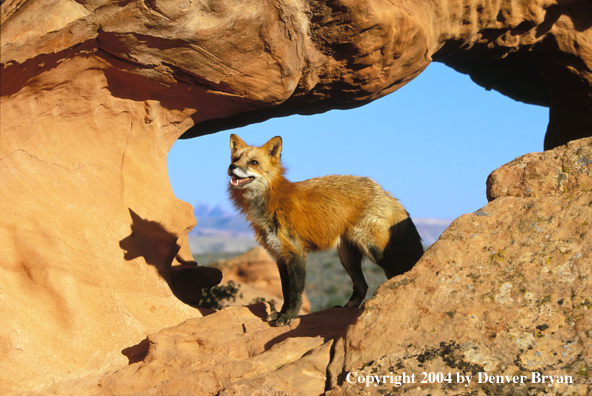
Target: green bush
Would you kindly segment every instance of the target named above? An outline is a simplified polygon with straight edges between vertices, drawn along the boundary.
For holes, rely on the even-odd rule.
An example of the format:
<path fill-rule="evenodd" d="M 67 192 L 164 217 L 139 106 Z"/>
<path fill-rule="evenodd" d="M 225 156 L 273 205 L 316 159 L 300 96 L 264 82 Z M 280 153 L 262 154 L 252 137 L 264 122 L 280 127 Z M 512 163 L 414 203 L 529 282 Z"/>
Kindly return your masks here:
<path fill-rule="evenodd" d="M 251 305 L 264 302 L 265 303 L 269 304 L 271 311 L 272 312 L 276 312 L 276 304 L 275 300 L 271 299 L 272 300 L 266 300 L 266 299 L 262 297 L 258 297 L 254 299 L 249 305 Z"/>
<path fill-rule="evenodd" d="M 199 306 L 201 308 L 215 309 L 219 310 L 229 305 L 227 303 L 236 301 L 237 294 L 240 288 L 240 284 L 236 284 L 231 280 L 225 285 L 220 285 L 209 288 L 204 288 L 202 291 L 202 295 Z"/>

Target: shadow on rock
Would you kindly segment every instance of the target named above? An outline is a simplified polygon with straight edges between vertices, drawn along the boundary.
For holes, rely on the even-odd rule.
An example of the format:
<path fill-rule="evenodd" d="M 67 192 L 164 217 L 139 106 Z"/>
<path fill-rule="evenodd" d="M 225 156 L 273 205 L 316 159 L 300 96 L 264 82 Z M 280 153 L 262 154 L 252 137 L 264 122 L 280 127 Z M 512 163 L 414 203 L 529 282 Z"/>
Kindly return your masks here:
<path fill-rule="evenodd" d="M 142 218 L 130 208 L 129 210 L 132 221 L 130 235 L 120 241 L 120 246 L 124 251 L 124 259 L 130 261 L 142 256 L 147 263 L 154 266 L 162 278 L 166 280 L 175 296 L 188 305 L 197 306 L 202 296 L 202 288 L 209 288 L 220 283 L 223 274 L 218 269 L 200 266 L 195 261 L 183 259 L 179 254 L 180 246 L 178 242 L 178 236 L 166 230 L 160 223 Z M 175 259 L 179 265 L 171 266 Z"/>
<path fill-rule="evenodd" d="M 300 337 L 322 337 L 325 342 L 329 340 L 335 339 L 345 332 L 348 326 L 356 320 L 360 313 L 360 308 L 339 308 L 332 308 L 301 316 L 296 319 L 289 325 L 290 330 L 282 333 L 265 344 L 265 350 L 269 350 L 275 345 L 289 338 Z"/>

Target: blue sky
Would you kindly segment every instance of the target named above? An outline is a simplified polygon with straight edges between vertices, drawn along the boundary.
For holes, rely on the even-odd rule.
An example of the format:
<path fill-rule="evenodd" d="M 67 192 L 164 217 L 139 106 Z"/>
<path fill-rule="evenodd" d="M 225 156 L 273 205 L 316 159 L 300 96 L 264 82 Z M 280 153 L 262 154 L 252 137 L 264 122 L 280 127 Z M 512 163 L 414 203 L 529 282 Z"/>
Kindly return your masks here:
<path fill-rule="evenodd" d="M 282 160 L 288 168 L 287 176 L 292 182 L 329 174 L 351 174 L 371 177 L 400 200 L 413 217 L 431 217 L 453 219 L 463 214 L 473 212 L 486 205 L 485 180 L 493 170 L 523 154 L 543 150 L 543 141 L 548 121 L 548 108 L 523 104 L 493 91 L 488 91 L 472 82 L 469 77 L 438 63 L 432 63 L 422 74 L 398 91 L 365 106 L 351 110 L 336 110 L 313 116 L 289 116 L 197 138 L 177 141 L 168 154 L 168 170 L 173 190 L 178 198 L 195 205 L 201 203 L 233 209 L 226 196 L 227 168 L 230 162 L 229 135 L 234 132 L 249 144 L 261 145 L 278 134 L 283 138 Z"/>

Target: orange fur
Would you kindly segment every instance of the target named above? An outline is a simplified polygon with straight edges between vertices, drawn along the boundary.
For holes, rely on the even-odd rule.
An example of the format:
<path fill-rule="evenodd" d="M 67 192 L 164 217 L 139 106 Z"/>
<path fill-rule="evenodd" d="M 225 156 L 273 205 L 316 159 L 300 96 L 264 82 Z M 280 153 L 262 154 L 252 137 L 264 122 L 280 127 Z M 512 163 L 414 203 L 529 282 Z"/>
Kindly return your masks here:
<path fill-rule="evenodd" d="M 295 317 L 300 306 L 304 280 L 306 254 L 311 251 L 331 249 L 337 246 L 342 262 L 354 281 L 354 292 L 347 306 L 359 306 L 368 289 L 360 268 L 361 256 L 365 255 L 383 268 L 389 277 L 406 271 L 418 260 L 422 253 L 421 240 L 405 209 L 398 201 L 369 178 L 352 176 L 326 176 L 293 183 L 284 178 L 285 169 L 280 161 L 282 142 L 280 137 L 275 137 L 261 147 L 249 146 L 236 135 L 231 135 L 231 163 L 228 173 L 232 178 L 229 190 L 231 200 L 252 225 L 258 240 L 277 260 L 282 282 L 285 303 L 279 314 L 270 316 L 270 320 L 277 319 L 278 325 L 285 325 Z"/>

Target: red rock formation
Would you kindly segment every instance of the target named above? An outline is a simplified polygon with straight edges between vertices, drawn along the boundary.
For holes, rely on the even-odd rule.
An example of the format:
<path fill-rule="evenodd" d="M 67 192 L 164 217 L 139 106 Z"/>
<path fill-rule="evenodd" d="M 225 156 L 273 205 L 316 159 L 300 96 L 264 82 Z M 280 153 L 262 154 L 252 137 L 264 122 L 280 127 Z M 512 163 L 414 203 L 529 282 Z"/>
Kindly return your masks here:
<path fill-rule="evenodd" d="M 144 395 L 159 394 L 242 395 L 263 394 L 317 395 L 344 395 L 402 393 L 414 395 L 482 394 L 589 394 L 592 389 L 588 376 L 589 363 L 592 359 L 592 316 L 588 314 L 592 303 L 592 159 L 592 138 L 587 138 L 550 151 L 523 156 L 493 173 L 488 191 L 493 200 L 481 210 L 458 218 L 410 272 L 385 282 L 360 309 L 336 308 L 302 316 L 287 327 L 271 327 L 264 319 L 268 313 L 264 304 L 240 308 L 230 308 L 159 331 L 137 345 L 124 350 L 130 364 L 116 371 L 59 383 L 43 390 L 50 394 Z M 522 383 L 478 383 L 485 376 L 524 376 Z M 570 375 L 572 383 L 532 383 L 533 373 L 565 379 Z M 505 174 L 519 186 L 531 185 L 529 196 L 524 196 L 522 189 L 504 189 Z M 387 376 L 386 383 L 367 386 L 366 376 Z M 564 185 L 576 179 L 578 186 L 566 192 Z M 408 382 L 395 385 L 396 377 L 407 374 Z M 424 385 L 422 372 L 435 374 Z M 524 170 L 536 163 L 538 174 Z M 437 372 L 449 378 L 438 383 Z"/>
<path fill-rule="evenodd" d="M 307 39 L 301 47 L 305 64 L 300 82 L 292 95 L 283 105 L 218 120 L 207 121 L 189 130 L 184 137 L 191 137 L 233 126 L 297 112 L 305 114 L 320 112 L 332 108 L 348 108 L 361 105 L 395 91 L 415 77 L 433 60 L 443 62 L 461 72 L 469 74 L 476 83 L 488 89 L 494 89 L 517 100 L 550 107 L 550 120 L 545 139 L 545 148 L 550 149 L 571 140 L 591 135 L 592 112 L 592 4 L 587 1 L 525 1 L 483 2 L 468 0 L 429 2 L 425 1 L 334 0 L 309 2 L 311 19 L 305 25 L 310 32 L 311 48 Z"/>
<path fill-rule="evenodd" d="M 459 71 L 469 74 L 476 83 L 488 89 L 494 89 L 517 100 L 550 107 L 550 119 L 545 139 L 545 149 L 550 149 L 574 139 L 592 135 L 592 112 L 592 48 L 589 43 L 592 36 L 592 3 L 583 1 L 526 1 L 478 2 L 460 1 L 434 3 L 432 26 L 437 30 L 441 45 L 433 55 L 433 59 L 443 62 Z"/>
<path fill-rule="evenodd" d="M 127 360 L 119 351 L 163 327 L 200 314 L 174 297 L 198 299 L 200 286 L 216 283 L 217 274 L 204 274 L 192 263 L 185 236 L 194 223 L 191 206 L 174 198 L 166 172 L 166 156 L 173 142 L 182 135 L 197 136 L 233 125 L 299 112 L 307 113 L 358 106 L 396 90 L 420 73 L 434 57 L 470 73 L 477 81 L 523 100 L 544 102 L 546 89 L 551 110 L 547 148 L 591 132 L 591 2 L 582 1 L 508 1 L 499 3 L 402 1 L 230 2 L 66 0 L 5 0 L 0 4 L 1 42 L 0 252 L 0 299 L 4 326 L 0 331 L 0 390 L 41 388 L 48 383 L 120 366 Z M 498 61 L 508 67 L 498 76 L 478 76 L 471 59 Z M 541 74 L 516 93 L 503 79 L 530 71 L 533 63 Z M 187 279 L 197 280 L 197 290 L 187 290 Z"/>
<path fill-rule="evenodd" d="M 188 320 L 175 327 L 167 328 L 149 336 L 145 341 L 125 352 L 131 354 L 130 365 L 101 377 L 94 376 L 66 383 L 59 383 L 45 390 L 48 394 L 141 395 L 155 394 L 170 395 L 211 395 L 218 394 L 245 395 L 262 394 L 313 395 L 322 393 L 326 384 L 326 368 L 331 358 L 331 347 L 334 341 L 359 313 L 358 309 L 336 308 L 304 316 L 284 327 L 272 327 L 264 320 L 269 312 L 267 305 L 262 303 L 248 307 L 229 307 L 206 317 Z"/>
<path fill-rule="evenodd" d="M 474 380 L 470 388 L 461 383 L 423 384 L 419 383 L 403 385 L 397 390 L 419 395 L 467 394 L 478 389 L 489 394 L 520 394 L 529 391 L 551 394 L 589 394 L 592 389 L 587 373 L 592 356 L 592 317 L 589 313 L 592 291 L 592 139 L 586 138 L 548 152 L 528 154 L 496 170 L 489 179 L 488 192 L 491 202 L 479 211 L 457 218 L 411 271 L 382 285 L 371 300 L 365 303 L 361 314 L 335 346 L 335 355 L 329 368 L 331 395 L 354 395 L 362 385 L 348 382 L 345 376 L 351 371 L 362 377 L 372 373 L 391 374 L 434 372 L 473 375 Z M 529 383 L 477 384 L 479 371 L 491 375 L 527 375 Z M 556 376 L 572 376 L 575 384 L 529 384 L 533 372 Z M 392 391 L 393 385 L 385 384 L 375 390 Z"/>

